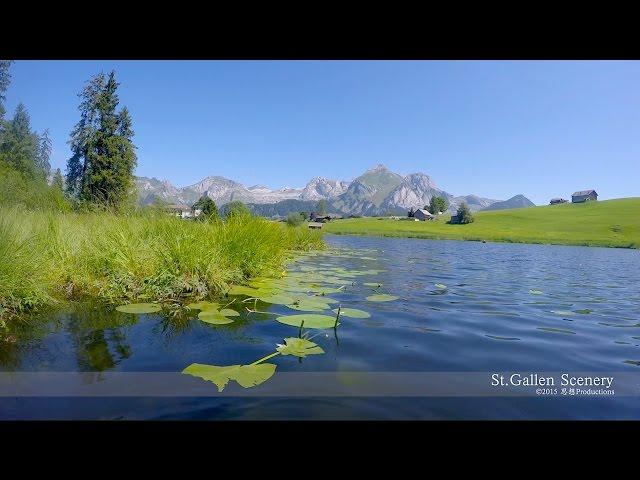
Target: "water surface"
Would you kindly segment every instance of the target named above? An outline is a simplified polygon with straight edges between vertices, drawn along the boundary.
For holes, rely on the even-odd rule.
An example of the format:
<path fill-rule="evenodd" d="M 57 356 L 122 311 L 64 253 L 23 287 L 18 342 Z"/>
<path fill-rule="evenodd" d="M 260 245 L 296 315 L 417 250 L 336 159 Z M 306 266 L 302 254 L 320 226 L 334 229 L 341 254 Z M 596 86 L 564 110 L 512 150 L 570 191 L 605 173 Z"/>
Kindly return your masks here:
<path fill-rule="evenodd" d="M 273 358 L 278 375 L 294 372 L 596 372 L 640 373 L 640 251 L 634 250 L 557 246 L 336 236 L 327 235 L 330 251 L 301 257 L 289 270 L 327 274 L 336 269 L 372 274 L 344 276 L 345 289 L 329 295 L 344 307 L 362 309 L 372 314 L 368 319 L 342 318 L 338 329 L 311 331 L 326 354 L 299 359 L 290 356 Z M 274 315 L 248 314 L 240 303 L 230 306 L 243 314 L 234 324 L 217 326 L 202 323 L 194 314 L 182 320 L 159 314 L 133 316 L 102 308 L 80 308 L 25 322 L 12 339 L 0 345 L 0 372 L 179 372 L 192 362 L 220 365 L 248 364 L 272 352 L 285 337 L 298 335 L 298 329 L 277 322 Z M 95 397 L 0 397 L 0 419 L 54 418 L 75 419 L 562 419 L 640 418 L 637 396 L 616 396 L 611 398 L 459 397 L 298 397 L 258 396 L 266 384 L 254 388 L 251 397 Z M 378 292 L 398 296 L 398 300 L 381 303 L 368 302 L 365 297 Z M 298 314 L 284 306 L 261 304 L 260 310 L 285 314 Z M 363 285 L 369 282 L 383 284 L 379 289 Z M 215 385 L 201 381 L 203 385 L 215 391 Z"/>

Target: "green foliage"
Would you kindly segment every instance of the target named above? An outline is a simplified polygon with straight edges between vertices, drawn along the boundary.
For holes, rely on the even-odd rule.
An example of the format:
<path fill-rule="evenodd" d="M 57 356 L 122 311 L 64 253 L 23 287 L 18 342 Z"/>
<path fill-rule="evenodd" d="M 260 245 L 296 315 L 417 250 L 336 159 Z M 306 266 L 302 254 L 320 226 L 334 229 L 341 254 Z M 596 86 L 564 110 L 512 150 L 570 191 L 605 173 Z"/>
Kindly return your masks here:
<path fill-rule="evenodd" d="M 457 210 L 457 224 L 468 224 L 473 222 L 474 218 L 469 208 L 465 202 L 462 202 L 459 206 Z"/>
<path fill-rule="evenodd" d="M 430 200 L 429 205 L 424 207 L 432 214 L 435 215 L 441 212 L 445 212 L 449 206 L 446 201 L 443 197 L 437 196 L 433 196 Z"/>
<path fill-rule="evenodd" d="M 233 201 L 227 204 L 223 208 L 225 218 L 236 217 L 246 217 L 251 216 L 251 212 L 247 206 L 243 202 L 239 201 Z"/>
<path fill-rule="evenodd" d="M 34 177 L 30 175 L 17 170 L 7 163 L 0 159 L 0 205 L 5 206 L 20 206 L 31 210 L 54 211 L 70 211 L 71 205 L 62 191 L 54 185 L 49 186 L 43 177 L 39 176 Z"/>
<path fill-rule="evenodd" d="M 145 211 L 117 215 L 109 212 L 61 213 L 52 210 L 29 211 L 19 207 L 7 208 L 3 202 L 0 215 L 0 304 L 4 309 L 4 316 L 59 301 L 88 297 L 114 303 L 154 300 L 159 303 L 196 301 L 225 292 L 230 284 L 240 284 L 252 277 L 279 274 L 291 251 L 322 248 L 322 238 L 315 232 L 303 229 L 294 229 L 257 217 L 231 217 L 224 222 L 188 222 L 159 212 Z"/>
<path fill-rule="evenodd" d="M 300 214 L 295 212 L 292 212 L 287 215 L 286 221 L 287 225 L 294 227 L 299 227 L 304 222 L 304 218 Z"/>
<path fill-rule="evenodd" d="M 10 85 L 11 76 L 9 70 L 12 61 L 8 60 L 0 60 L 0 122 L 2 122 L 5 112 L 4 103 L 6 99 L 5 93 Z M 1 130 L 1 124 L 0 127 Z"/>
<path fill-rule="evenodd" d="M 79 106 L 81 117 L 71 134 L 70 143 L 72 155 L 67 164 L 67 191 L 80 201 L 105 207 L 119 209 L 131 202 L 134 187 L 133 172 L 137 161 L 132 140 L 134 134 L 130 114 L 125 106 L 120 112 L 116 111 L 119 101 L 117 93 L 118 84 L 113 71 L 107 77 L 103 73 L 93 76 L 80 94 L 81 102 Z"/>
<path fill-rule="evenodd" d="M 38 172 L 37 157 L 38 159 L 39 138 L 36 133 L 31 131 L 30 126 L 30 117 L 24 105 L 20 102 L 16 109 L 13 119 L 5 123 L 0 140 L 0 159 L 19 172 L 29 177 L 35 177 Z"/>
<path fill-rule="evenodd" d="M 198 201 L 194 203 L 193 208 L 196 209 L 200 209 L 202 213 L 196 218 L 203 220 L 215 221 L 220 218 L 217 206 L 215 202 L 208 196 L 204 195 Z"/>
<path fill-rule="evenodd" d="M 137 303 L 133 304 L 128 304 L 116 307 L 116 310 L 124 313 L 137 314 L 142 314 L 159 312 L 161 310 L 161 306 L 157 304 L 149 303 Z"/>
<path fill-rule="evenodd" d="M 240 385 L 245 388 L 256 386 L 263 383 L 274 375 L 276 368 L 275 364 L 238 365 L 224 366 L 218 366 L 194 363 L 185 368 L 182 373 L 198 377 L 211 382 L 217 386 L 219 392 L 222 392 L 230 380 L 234 380 Z"/>
<path fill-rule="evenodd" d="M 285 344 L 278 344 L 276 349 L 282 356 L 291 355 L 303 358 L 308 355 L 325 353 L 324 350 L 315 343 L 305 338 L 292 337 L 284 338 Z"/>

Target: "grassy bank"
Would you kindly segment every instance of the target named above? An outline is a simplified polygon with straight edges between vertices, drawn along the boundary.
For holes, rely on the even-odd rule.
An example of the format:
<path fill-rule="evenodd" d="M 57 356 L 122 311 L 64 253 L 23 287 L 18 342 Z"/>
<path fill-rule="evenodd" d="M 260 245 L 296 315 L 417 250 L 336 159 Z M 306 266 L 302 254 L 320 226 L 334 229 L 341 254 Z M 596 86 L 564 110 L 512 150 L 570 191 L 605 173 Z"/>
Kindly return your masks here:
<path fill-rule="evenodd" d="M 364 218 L 340 220 L 325 224 L 323 231 L 330 233 L 437 239 L 472 240 L 480 241 L 533 243 L 634 248 L 640 248 L 640 197 L 620 199 L 579 204 L 567 204 L 507 210 L 480 212 L 474 214 L 475 223 L 464 225 L 448 225 L 449 214 L 436 221 L 426 222 L 395 221 L 390 219 Z"/>
<path fill-rule="evenodd" d="M 303 228 L 295 228 L 249 216 L 239 216 L 213 223 L 187 221 L 161 214 L 116 215 L 105 213 L 81 213 L 37 212 L 16 208 L 0 208 L 0 320 L 38 307 L 86 297 L 117 303 L 134 300 L 183 302 L 222 292 L 228 284 L 241 282 L 247 278 L 279 272 L 291 251 L 321 248 L 322 241 L 319 233 Z"/>

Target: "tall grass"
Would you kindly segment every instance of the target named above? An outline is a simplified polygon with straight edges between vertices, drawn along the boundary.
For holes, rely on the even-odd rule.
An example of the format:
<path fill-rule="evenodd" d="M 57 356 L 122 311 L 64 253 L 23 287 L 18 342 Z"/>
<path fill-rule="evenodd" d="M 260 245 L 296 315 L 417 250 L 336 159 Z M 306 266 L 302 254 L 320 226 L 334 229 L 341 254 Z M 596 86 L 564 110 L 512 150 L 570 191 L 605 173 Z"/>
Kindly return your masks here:
<path fill-rule="evenodd" d="M 148 212 L 119 215 L 106 212 L 66 213 L 0 208 L 0 317 L 6 318 L 26 310 L 70 299 L 86 297 L 112 302 L 140 300 L 174 301 L 178 302 L 202 298 L 222 292 L 229 284 L 242 282 L 250 277 L 278 273 L 291 251 L 323 248 L 320 233 L 302 228 L 295 228 L 247 215 L 231 216 L 226 220 L 209 223 L 182 220 L 165 214 Z"/>

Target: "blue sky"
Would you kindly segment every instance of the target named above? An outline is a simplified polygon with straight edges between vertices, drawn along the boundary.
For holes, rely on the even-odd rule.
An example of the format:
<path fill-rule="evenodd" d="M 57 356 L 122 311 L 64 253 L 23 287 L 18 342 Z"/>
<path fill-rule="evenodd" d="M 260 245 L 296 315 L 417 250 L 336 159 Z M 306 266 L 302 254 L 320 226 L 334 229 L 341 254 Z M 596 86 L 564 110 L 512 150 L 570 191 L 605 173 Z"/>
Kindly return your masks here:
<path fill-rule="evenodd" d="M 66 141 L 78 117 L 77 94 L 91 74 L 116 69 L 121 105 L 127 105 L 133 117 L 138 159 L 137 174 L 167 179 L 179 187 L 193 183 L 208 175 L 221 175 L 250 185 L 261 184 L 274 188 L 303 186 L 311 177 L 320 176 L 350 180 L 378 162 L 401 174 L 421 171 L 430 175 L 441 188 L 455 195 L 474 194 L 502 200 L 521 192 L 536 203 L 547 203 L 550 197 L 568 196 L 577 189 L 596 188 L 602 199 L 640 195 L 640 62 L 580 61 L 411 61 L 16 61 L 12 67 L 13 82 L 7 94 L 8 115 L 20 100 L 27 105 L 35 130 L 50 129 L 53 141 L 52 166 L 63 168 L 70 153 Z"/>

